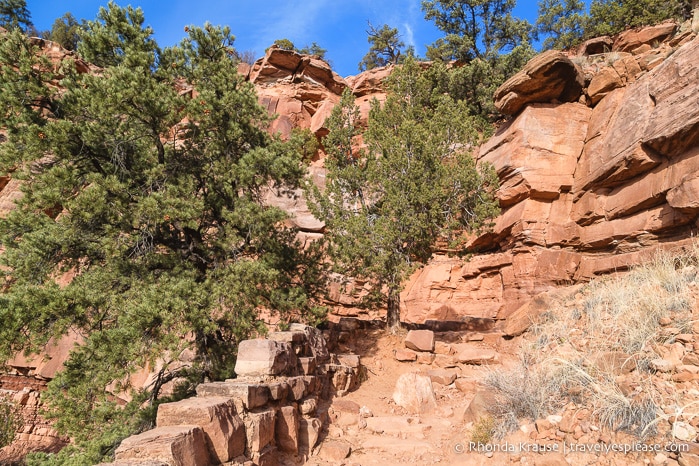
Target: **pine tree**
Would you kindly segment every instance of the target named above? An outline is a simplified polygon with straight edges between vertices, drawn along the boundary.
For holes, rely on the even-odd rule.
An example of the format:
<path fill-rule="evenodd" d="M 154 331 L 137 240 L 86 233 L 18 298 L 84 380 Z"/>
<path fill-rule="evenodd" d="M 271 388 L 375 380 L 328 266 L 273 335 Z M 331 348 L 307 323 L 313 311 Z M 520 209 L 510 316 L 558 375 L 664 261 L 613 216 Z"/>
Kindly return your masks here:
<path fill-rule="evenodd" d="M 370 44 L 370 49 L 359 64 L 359 70 L 363 71 L 392 64 L 396 64 L 400 61 L 401 55 L 401 50 L 405 45 L 400 39 L 399 31 L 395 28 L 392 28 L 385 24 L 378 29 L 370 23 L 368 23 L 369 29 L 366 31 L 368 36 L 367 39 Z"/>
<path fill-rule="evenodd" d="M 303 54 L 316 56 L 322 60 L 326 60 L 327 49 L 322 48 L 320 45 L 313 41 L 310 45 L 307 45 L 298 50 L 298 53 Z"/>
<path fill-rule="evenodd" d="M 26 0 L 0 0 L 0 26 L 8 30 L 17 29 L 24 31 L 32 27 L 31 16 L 26 4 Z"/>
<path fill-rule="evenodd" d="M 441 80 L 442 89 L 455 99 L 467 102 L 471 114 L 479 116 L 482 120 L 492 122 L 500 117 L 492 102 L 492 94 L 503 82 L 515 73 L 536 54 L 530 44 L 532 27 L 528 22 L 511 16 L 516 0 L 423 0 L 422 7 L 428 20 L 433 20 L 438 29 L 444 32 L 445 36 L 428 47 L 427 56 L 430 60 L 446 62 L 456 60 L 459 64 Z"/>
<path fill-rule="evenodd" d="M 349 276 L 367 279 L 373 284 L 374 298 L 387 307 L 387 326 L 393 328 L 400 324 L 400 293 L 404 281 L 416 266 L 427 261 L 434 251 L 435 241 L 453 241 L 463 229 L 477 229 L 497 212 L 497 203 L 491 194 L 498 180 L 493 170 L 487 167 L 479 171 L 467 149 L 478 138 L 464 104 L 433 90 L 433 84 L 414 59 L 409 59 L 390 77 L 388 98 L 383 106 L 374 100 L 369 117 L 369 126 L 364 135 L 366 149 L 357 149 L 358 111 L 351 93 L 347 91 L 329 119 L 330 134 L 322 141 L 326 150 L 327 184 L 324 192 L 314 188 L 310 194 L 315 213 L 326 222 L 326 234 L 330 243 L 330 253 L 339 271 Z"/>
<path fill-rule="evenodd" d="M 70 12 L 66 12 L 62 17 L 56 19 L 53 24 L 51 29 L 48 34 L 47 38 L 59 44 L 67 50 L 76 50 L 79 40 L 79 34 L 80 24 Z"/>
<path fill-rule="evenodd" d="M 60 92 L 48 86 L 53 68 L 41 60 L 23 36 L 15 32 L 0 44 L 0 109 L 8 126 L 8 140 L 0 145 L 0 169 L 23 181 L 23 196 L 16 209 L 0 222 L 1 258 L 5 287 L 0 296 L 0 360 L 20 351 L 39 351 L 50 338 L 77 331 L 83 338 L 45 394 L 58 428 L 95 455 L 84 463 L 100 462 L 120 438 L 143 426 L 135 413 L 143 401 L 156 402 L 161 383 L 187 373 L 197 380 L 231 377 L 237 341 L 263 329 L 258 312 L 265 308 L 287 319 L 318 311 L 308 291 L 315 277 L 308 254 L 295 240 L 295 231 L 284 227 L 285 213 L 262 202 L 269 189 L 283 194 L 298 186 L 304 173 L 297 150 L 264 132 L 270 118 L 258 104 L 253 86 L 238 75 L 232 36 L 226 27 L 189 27 L 186 39 L 178 46 L 160 51 L 139 9 L 121 8 L 111 3 L 82 31 L 79 49 L 83 57 L 104 67 L 98 75 L 78 74 L 65 63 L 61 72 L 66 75 Z M 154 363 L 159 357 L 164 367 L 148 393 L 138 394 L 128 386 L 128 374 Z M 117 390 L 131 391 L 135 401 L 126 409 L 118 408 L 105 388 L 117 380 Z M 182 350 L 195 349 L 195 365 L 183 372 L 167 366 Z M 185 82 L 197 90 L 194 99 L 178 91 Z M 55 279 L 68 272 L 75 276 L 67 285 L 59 286 Z"/>

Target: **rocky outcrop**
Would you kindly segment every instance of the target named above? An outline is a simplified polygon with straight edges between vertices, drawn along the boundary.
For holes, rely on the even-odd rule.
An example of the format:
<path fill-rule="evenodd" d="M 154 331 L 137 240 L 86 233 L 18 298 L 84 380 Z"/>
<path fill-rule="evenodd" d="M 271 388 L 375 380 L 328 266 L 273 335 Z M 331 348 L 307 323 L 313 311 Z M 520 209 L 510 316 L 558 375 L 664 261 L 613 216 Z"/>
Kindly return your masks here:
<path fill-rule="evenodd" d="M 499 329 L 509 336 L 519 335 L 546 304 L 549 291 L 561 285 L 582 282 L 601 274 L 625 270 L 664 248 L 676 248 L 691 244 L 699 218 L 699 41 L 686 28 L 673 38 L 678 26 L 668 24 L 586 42 L 577 56 L 552 52 L 540 55 L 496 92 L 497 106 L 512 115 L 477 152 L 478 163 L 492 163 L 502 182 L 497 194 L 502 210 L 492 230 L 471 239 L 470 246 L 475 255 L 468 260 L 438 254 L 410 278 L 401 297 L 401 317 L 406 324 L 443 326 L 450 322 L 477 331 Z M 198 399 L 213 398 L 198 406 L 177 405 L 159 421 L 160 434 L 135 441 L 132 451 L 190 442 L 205 446 L 202 455 L 218 460 L 241 452 L 240 444 L 230 445 L 223 437 L 209 443 L 205 421 L 186 421 L 214 416 L 225 429 L 245 432 L 245 461 L 269 462 L 280 452 L 308 452 L 318 440 L 321 419 L 313 414 L 318 400 L 332 391 L 342 394 L 356 387 L 359 363 L 351 356 L 329 356 L 307 330 L 271 333 L 272 343 L 251 343 L 256 354 L 242 354 L 239 379 L 200 386 Z M 256 87 L 261 105 L 277 117 L 270 130 L 288 138 L 294 128 L 308 129 L 319 139 L 328 132 L 325 123 L 345 87 L 352 90 L 365 122 L 372 99 L 384 100 L 383 84 L 392 68 L 378 69 L 342 80 L 321 60 L 272 47 L 255 65 L 239 69 Z M 15 358 L 9 374 L 0 379 L 0 388 L 9 392 L 29 414 L 22 440 L 58 449 L 67 442 L 31 413 L 39 412 L 39 393 L 63 361 L 58 353 L 49 358 Z M 412 340 L 412 346 L 395 352 L 396 359 L 448 367 L 462 360 L 486 365 L 495 357 L 488 353 L 459 350 L 448 356 Z M 311 215 L 299 190 L 292 199 L 269 191 L 266 201 L 291 213 L 290 222 L 310 238 L 321 235 L 325 226 Z M 0 216 L 7 213 L 21 193 L 17 180 L 0 178 Z M 331 321 L 362 313 L 353 307 L 352 297 L 331 289 L 336 307 Z M 315 182 L 322 186 L 325 175 L 320 151 L 310 169 Z M 68 56 L 49 43 L 36 41 L 42 51 L 58 60 Z M 366 284 L 357 282 L 350 287 L 356 295 L 367 294 Z M 234 401 L 233 411 L 214 399 L 218 396 Z M 74 341 L 55 343 L 65 354 Z M 134 386 L 148 386 L 148 374 L 143 374 Z M 175 462 L 171 448 L 168 458 L 158 456 L 155 462 Z M 335 335 L 341 343 L 351 329 Z M 434 380 L 447 380 L 444 374 L 434 374 Z M 76 62 L 84 73 L 91 70 Z"/>
<path fill-rule="evenodd" d="M 327 63 L 313 56 L 304 55 L 272 45 L 267 51 L 264 57 L 256 61 L 250 70 L 244 70 L 249 80 L 255 85 L 260 103 L 271 114 L 277 115 L 270 129 L 274 133 L 280 133 L 283 138 L 288 138 L 293 128 L 309 129 L 320 138 L 328 133 L 323 123 L 348 84 L 333 71 Z"/>
<path fill-rule="evenodd" d="M 245 340 L 239 346 L 236 368 L 237 378 L 221 382 L 203 383 L 196 387 L 197 397 L 159 405 L 155 429 L 128 438 L 121 443 L 115 454 L 116 465 L 131 461 L 206 466 L 213 464 L 235 464 L 266 465 L 278 464 L 280 455 L 297 455 L 307 457 L 316 445 L 324 422 L 318 407 L 320 401 L 343 395 L 357 387 L 360 373 L 360 363 L 358 355 L 330 354 L 319 329 L 294 323 L 288 331 L 271 332 L 267 339 Z"/>
<path fill-rule="evenodd" d="M 645 260 L 660 249 L 687 247 L 697 232 L 699 182 L 696 174 L 699 168 L 699 74 L 695 65 L 699 59 L 699 38 L 685 35 L 673 49 L 672 40 L 653 49 L 625 53 L 611 52 L 603 63 L 598 56 L 577 59 L 588 78 L 585 103 L 527 103 L 480 148 L 477 161 L 494 165 L 502 183 L 497 195 L 503 210 L 491 231 L 472 240 L 471 247 L 482 253 L 465 262 L 440 255 L 414 274 L 402 295 L 402 316 L 406 322 L 422 324 L 445 320 L 494 327 L 502 320 L 508 333 L 515 335 L 536 305 L 526 306 L 533 297 L 562 284 L 576 283 L 604 273 L 622 271 Z M 675 30 L 666 25 L 649 31 L 635 31 L 636 37 L 645 37 L 660 30 Z M 547 87 L 546 79 L 537 82 Z"/>
<path fill-rule="evenodd" d="M 496 92 L 494 98 L 496 108 L 504 114 L 512 115 L 518 112 L 528 103 L 547 102 L 554 100 L 565 102 L 575 101 L 580 97 L 584 84 L 584 79 L 580 69 L 562 52 L 551 50 L 536 56 L 519 72 L 506 81 Z"/>

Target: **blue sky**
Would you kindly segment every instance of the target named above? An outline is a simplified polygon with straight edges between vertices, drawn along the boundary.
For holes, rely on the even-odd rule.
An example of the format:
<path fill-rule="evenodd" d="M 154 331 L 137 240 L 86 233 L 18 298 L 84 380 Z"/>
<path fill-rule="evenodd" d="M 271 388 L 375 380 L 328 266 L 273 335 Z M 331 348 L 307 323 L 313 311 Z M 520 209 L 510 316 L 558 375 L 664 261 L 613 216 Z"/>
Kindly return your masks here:
<path fill-rule="evenodd" d="M 284 1 L 262 0 L 137 0 L 129 1 L 117 0 L 117 4 L 139 6 L 143 9 L 147 24 L 154 28 L 156 39 L 161 46 L 174 45 L 183 38 L 185 25 L 203 25 L 207 20 L 213 24 L 229 25 L 236 38 L 235 47 L 241 51 L 252 50 L 258 58 L 275 39 L 288 38 L 298 47 L 316 42 L 328 51 L 327 56 L 331 61 L 336 72 L 343 76 L 356 74 L 358 64 L 369 47 L 366 36 L 367 20 L 378 26 L 385 23 L 398 28 L 405 43 L 414 45 L 419 55 L 424 55 L 425 47 L 442 35 L 431 23 L 426 21 L 420 7 L 420 0 L 288 0 Z M 94 19 L 101 5 L 106 5 L 107 0 L 26 0 L 37 30 L 49 29 L 56 18 L 70 10 L 77 19 Z M 519 0 L 514 15 L 534 21 L 537 15 L 537 0 Z"/>

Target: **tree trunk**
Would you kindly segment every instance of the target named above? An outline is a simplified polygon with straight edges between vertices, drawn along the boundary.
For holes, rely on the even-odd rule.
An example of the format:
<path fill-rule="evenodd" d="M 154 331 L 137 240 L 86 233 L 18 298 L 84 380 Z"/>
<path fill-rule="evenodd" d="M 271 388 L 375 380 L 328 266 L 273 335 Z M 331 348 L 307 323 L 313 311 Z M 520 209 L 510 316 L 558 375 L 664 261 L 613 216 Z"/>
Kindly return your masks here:
<path fill-rule="evenodd" d="M 387 324 L 387 329 L 391 331 L 395 330 L 400 327 L 400 291 L 389 290 L 388 295 L 388 305 L 386 322 Z"/>

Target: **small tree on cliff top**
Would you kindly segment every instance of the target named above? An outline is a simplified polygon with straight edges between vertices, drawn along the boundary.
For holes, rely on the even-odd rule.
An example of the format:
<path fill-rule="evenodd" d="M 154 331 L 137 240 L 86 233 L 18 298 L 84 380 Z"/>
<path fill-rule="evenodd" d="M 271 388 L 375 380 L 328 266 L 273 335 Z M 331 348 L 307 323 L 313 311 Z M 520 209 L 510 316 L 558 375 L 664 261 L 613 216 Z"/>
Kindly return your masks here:
<path fill-rule="evenodd" d="M 371 45 L 368 52 L 359 64 L 359 70 L 363 71 L 392 64 L 396 64 L 400 61 L 402 48 L 406 45 L 400 40 L 400 36 L 397 28 L 392 28 L 385 24 L 380 28 L 377 28 L 368 22 L 367 39 Z"/>
<path fill-rule="evenodd" d="M 374 286 L 374 297 L 387 306 L 387 325 L 392 328 L 400 324 L 400 294 L 404 281 L 417 265 L 426 262 L 432 254 L 436 240 L 451 240 L 453 232 L 479 228 L 498 211 L 492 192 L 498 182 L 494 171 L 487 167 L 479 171 L 467 149 L 477 138 L 464 104 L 455 102 L 445 94 L 433 93 L 433 85 L 413 59 L 409 59 L 390 76 L 388 98 L 383 106 L 374 100 L 369 117 L 369 127 L 364 134 L 365 148 L 357 148 L 358 111 L 351 93 L 347 91 L 329 119 L 329 135 L 322 141 L 326 149 L 327 185 L 324 192 L 314 188 L 310 196 L 315 213 L 326 222 L 331 255 L 339 271 L 352 277 L 369 279 Z"/>
<path fill-rule="evenodd" d="M 196 374 L 214 379 L 231 377 L 237 342 L 260 329 L 259 310 L 263 308 L 285 315 L 315 311 L 306 288 L 309 271 L 293 230 L 283 227 L 286 214 L 261 202 L 270 188 L 281 193 L 298 186 L 304 172 L 296 149 L 271 137 L 264 131 L 270 117 L 258 104 L 253 86 L 238 75 L 229 29 L 210 26 L 188 28 L 188 37 L 177 47 L 160 51 L 144 24 L 141 10 L 110 5 L 81 32 L 80 55 L 104 67 L 99 75 L 76 74 L 66 62 L 62 92 L 52 92 L 40 70 L 51 70 L 17 31 L 0 43 L 0 114 L 8 126 L 8 140 L 0 145 L 1 172 L 16 168 L 13 177 L 25 180 L 16 209 L 0 222 L 1 259 L 4 288 L 0 294 L 0 357 L 3 361 L 17 351 L 39 351 L 50 338 L 77 331 L 85 341 L 73 350 L 64 370 L 50 383 L 46 396 L 59 429 L 80 443 L 101 436 L 108 440 L 95 452 L 109 453 L 124 426 L 133 427 L 133 410 L 120 410 L 105 388 L 115 380 L 123 382 L 116 390 L 129 390 L 128 375 L 159 360 L 165 365 L 150 394 L 155 400 L 160 384 L 177 375 L 166 365 L 186 348 L 196 349 Z M 199 94 L 193 100 L 177 91 L 183 81 L 192 85 Z M 62 287 L 55 280 L 67 271 L 75 277 Z M 84 460 L 84 464 L 100 463 L 100 455 Z M 133 392 L 136 408 L 144 398 Z"/>

